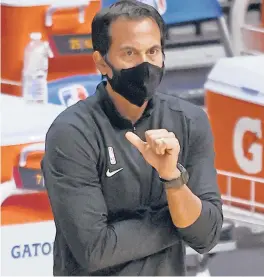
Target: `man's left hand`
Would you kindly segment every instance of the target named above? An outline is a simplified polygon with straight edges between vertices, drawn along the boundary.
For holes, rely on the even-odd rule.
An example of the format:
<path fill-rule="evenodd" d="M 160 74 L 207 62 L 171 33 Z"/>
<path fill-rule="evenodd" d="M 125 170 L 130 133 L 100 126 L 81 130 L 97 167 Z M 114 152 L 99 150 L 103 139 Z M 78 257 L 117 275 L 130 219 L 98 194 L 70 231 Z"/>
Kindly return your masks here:
<path fill-rule="evenodd" d="M 144 158 L 150 165 L 156 169 L 160 177 L 167 180 L 171 180 L 176 178 L 180 176 L 180 173 L 177 167 L 178 156 L 180 151 L 180 147 L 179 142 L 174 133 L 169 132 L 165 129 L 160 129 L 158 130 L 150 130 L 145 132 L 146 142 L 142 141 L 137 135 L 131 132 L 126 132 L 126 138 L 140 151 Z"/>

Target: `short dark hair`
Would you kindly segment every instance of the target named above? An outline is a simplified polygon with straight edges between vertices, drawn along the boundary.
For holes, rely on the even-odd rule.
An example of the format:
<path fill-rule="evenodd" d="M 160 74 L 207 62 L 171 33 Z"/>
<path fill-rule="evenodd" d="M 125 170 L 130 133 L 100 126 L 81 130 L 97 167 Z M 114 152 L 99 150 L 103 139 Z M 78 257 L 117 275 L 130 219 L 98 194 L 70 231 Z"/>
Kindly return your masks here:
<path fill-rule="evenodd" d="M 147 18 L 153 18 L 159 27 L 161 35 L 161 42 L 162 50 L 164 47 L 165 33 L 166 31 L 165 24 L 163 19 L 157 10 L 153 7 L 149 5 L 143 3 L 136 0 L 120 0 L 110 6 L 99 11 L 95 16 L 92 22 L 92 38 L 93 50 L 99 52 L 102 56 L 106 55 L 110 47 L 111 43 L 111 37 L 109 31 L 111 24 L 115 20 L 120 17 L 127 17 L 128 19 Z"/>

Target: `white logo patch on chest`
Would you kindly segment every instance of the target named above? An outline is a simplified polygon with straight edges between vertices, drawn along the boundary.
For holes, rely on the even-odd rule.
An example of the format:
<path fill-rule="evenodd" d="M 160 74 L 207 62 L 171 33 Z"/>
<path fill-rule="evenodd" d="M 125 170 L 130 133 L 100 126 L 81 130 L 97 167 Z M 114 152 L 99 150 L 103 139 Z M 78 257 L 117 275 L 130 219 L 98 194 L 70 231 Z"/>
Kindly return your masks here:
<path fill-rule="evenodd" d="M 108 150 L 110 162 L 111 165 L 115 165 L 116 164 L 116 160 L 114 152 L 113 147 L 108 147 Z"/>

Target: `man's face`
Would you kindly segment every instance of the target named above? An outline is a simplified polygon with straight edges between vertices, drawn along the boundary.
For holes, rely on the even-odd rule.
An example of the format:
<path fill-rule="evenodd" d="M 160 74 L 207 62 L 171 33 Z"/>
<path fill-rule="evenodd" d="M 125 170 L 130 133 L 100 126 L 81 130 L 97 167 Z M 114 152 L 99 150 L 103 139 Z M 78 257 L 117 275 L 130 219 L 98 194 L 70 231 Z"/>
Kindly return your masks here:
<path fill-rule="evenodd" d="M 144 62 L 148 62 L 157 66 L 162 67 L 163 63 L 163 57 L 161 45 L 161 36 L 159 28 L 156 22 L 150 18 L 142 18 L 133 20 L 125 18 L 119 18 L 113 22 L 110 28 L 111 44 L 107 57 L 110 63 L 117 69 L 125 69 L 133 67 Z M 112 71 L 108 65 L 105 70 L 107 71 L 106 73 L 111 79 L 112 75 Z"/>

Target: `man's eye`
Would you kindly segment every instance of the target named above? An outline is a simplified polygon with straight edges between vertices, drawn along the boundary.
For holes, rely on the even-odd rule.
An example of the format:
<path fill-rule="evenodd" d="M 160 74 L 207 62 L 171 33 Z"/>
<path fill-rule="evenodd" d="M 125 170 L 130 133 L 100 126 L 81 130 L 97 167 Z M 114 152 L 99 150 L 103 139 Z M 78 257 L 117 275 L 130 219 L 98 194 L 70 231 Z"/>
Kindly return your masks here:
<path fill-rule="evenodd" d="M 129 50 L 125 53 L 129 56 L 130 56 L 134 54 L 135 53 L 131 50 Z"/>
<path fill-rule="evenodd" d="M 150 55 L 154 55 L 158 54 L 159 50 L 157 49 L 153 49 L 149 50 L 149 52 Z"/>

